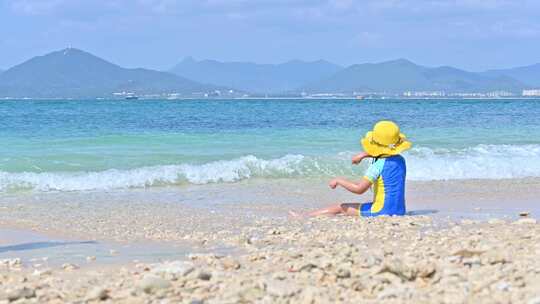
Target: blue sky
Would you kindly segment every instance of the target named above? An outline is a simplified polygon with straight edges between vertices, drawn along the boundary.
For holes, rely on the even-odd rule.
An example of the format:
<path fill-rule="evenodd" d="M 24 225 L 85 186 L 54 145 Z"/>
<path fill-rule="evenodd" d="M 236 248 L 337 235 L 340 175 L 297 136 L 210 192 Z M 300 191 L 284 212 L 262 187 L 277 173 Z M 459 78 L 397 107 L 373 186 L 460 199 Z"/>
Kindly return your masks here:
<path fill-rule="evenodd" d="M 77 47 L 124 66 L 167 69 L 185 57 L 191 55 L 198 59 L 212 59 L 274 63 L 294 59 L 314 60 L 323 58 L 344 65 L 400 58 L 407 58 L 418 63 L 432 66 L 449 65 L 473 70 L 524 65 L 540 62 L 540 0 L 411 0 L 407 1 L 383 0 L 177 0 L 0 0 L 0 68 L 6 68 L 32 57 L 70 46 Z"/>

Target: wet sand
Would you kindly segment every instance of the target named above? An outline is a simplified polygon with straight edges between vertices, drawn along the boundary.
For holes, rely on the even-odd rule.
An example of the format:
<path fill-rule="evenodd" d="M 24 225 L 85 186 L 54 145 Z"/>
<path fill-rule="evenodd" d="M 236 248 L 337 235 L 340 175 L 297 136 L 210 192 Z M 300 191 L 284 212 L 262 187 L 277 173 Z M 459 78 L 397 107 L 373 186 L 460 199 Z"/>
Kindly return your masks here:
<path fill-rule="evenodd" d="M 534 218 L 539 214 L 540 180 L 523 180 L 420 182 L 408 184 L 408 209 L 415 215 L 398 218 L 363 219 L 343 217 L 297 220 L 287 219 L 286 212 L 290 209 L 300 210 L 324 206 L 333 202 L 368 201 L 369 194 L 358 198 L 342 191 L 330 191 L 323 181 L 276 181 L 271 183 L 256 181 L 236 184 L 89 193 L 10 194 L 2 196 L 0 202 L 0 228 L 32 230 L 51 239 L 95 241 L 109 247 L 139 243 L 162 246 L 165 253 L 142 261 L 132 254 L 113 263 L 105 263 L 107 253 L 76 262 L 66 253 L 64 263 L 48 263 L 47 253 L 31 253 L 32 249 L 16 252 L 8 247 L 25 241 L 15 239 L 0 241 L 0 248 L 8 249 L 0 252 L 0 303 L 25 298 L 30 302 L 59 302 L 85 300 L 136 303 L 168 301 L 190 303 L 194 301 L 221 303 L 255 302 L 310 303 L 342 302 L 473 303 L 526 303 L 540 296 L 540 226 Z M 530 214 L 520 219 L 518 213 L 526 211 Z M 55 250 L 66 251 L 59 245 Z M 134 252 L 140 249 L 125 249 Z M 85 255 L 84 249 L 78 255 Z"/>
<path fill-rule="evenodd" d="M 338 202 L 365 202 L 371 199 L 371 192 L 360 196 L 351 194 L 342 189 L 330 190 L 325 181 L 313 180 L 279 180 L 274 182 L 254 181 L 246 183 L 129 190 L 102 192 L 86 192 L 26 194 L 13 194 L 0 196 L 0 228 L 11 228 L 28 229 L 53 236 L 92 240 L 127 242 L 152 240 L 164 241 L 204 243 L 202 235 L 211 235 L 209 242 L 219 243 L 223 236 L 232 236 L 246 227 L 255 226 L 261 221 L 286 226 L 288 210 L 310 210 Z M 540 179 L 523 180 L 480 180 L 425 182 L 409 182 L 407 189 L 407 209 L 414 214 L 427 214 L 435 218 L 452 217 L 455 221 L 462 218 L 487 219 L 493 217 L 512 218 L 522 211 L 528 211 L 533 216 L 540 215 Z"/>

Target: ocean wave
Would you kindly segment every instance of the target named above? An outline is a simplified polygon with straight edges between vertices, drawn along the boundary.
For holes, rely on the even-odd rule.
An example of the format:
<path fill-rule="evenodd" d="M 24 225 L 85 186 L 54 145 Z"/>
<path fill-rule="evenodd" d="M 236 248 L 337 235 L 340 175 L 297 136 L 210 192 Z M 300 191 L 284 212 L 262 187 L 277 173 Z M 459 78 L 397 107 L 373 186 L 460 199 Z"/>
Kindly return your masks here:
<path fill-rule="evenodd" d="M 362 174 L 362 170 L 366 168 L 366 164 L 358 168 L 350 165 L 351 152 L 345 152 L 332 156 L 319 156 L 289 155 L 279 158 L 267 160 L 250 155 L 231 160 L 222 160 L 199 165 L 187 164 L 143 167 L 129 170 L 112 169 L 96 172 L 22 172 L 16 173 L 0 171 L 0 191 L 28 190 L 41 191 L 75 191 L 138 188 L 186 184 L 230 183 L 253 178 L 282 178 L 327 177 L 338 175 L 353 176 Z M 472 147 L 459 149 L 437 149 L 422 147 L 415 148 L 406 153 L 409 180 L 491 179 L 540 177 L 540 145 L 480 145 Z"/>
<path fill-rule="evenodd" d="M 536 177 L 540 177 L 540 145 L 477 145 L 477 146 L 460 149 L 444 149 L 416 148 L 407 153 L 408 175 L 408 179 L 413 180 L 442 180 L 465 179 L 503 179 Z"/>
<path fill-rule="evenodd" d="M 68 191 L 103 190 L 129 188 L 138 188 L 180 184 L 184 183 L 201 184 L 228 182 L 234 182 L 255 177 L 265 177 L 269 178 L 301 176 L 305 172 L 309 172 L 310 168 L 305 168 L 305 157 L 301 155 L 288 155 L 279 159 L 266 160 L 250 155 L 232 160 L 218 161 L 200 165 L 193 165 L 187 164 L 144 167 L 127 170 L 110 169 L 98 172 L 30 172 L 14 173 L 0 172 L 0 191 L 32 189 L 40 191 Z"/>

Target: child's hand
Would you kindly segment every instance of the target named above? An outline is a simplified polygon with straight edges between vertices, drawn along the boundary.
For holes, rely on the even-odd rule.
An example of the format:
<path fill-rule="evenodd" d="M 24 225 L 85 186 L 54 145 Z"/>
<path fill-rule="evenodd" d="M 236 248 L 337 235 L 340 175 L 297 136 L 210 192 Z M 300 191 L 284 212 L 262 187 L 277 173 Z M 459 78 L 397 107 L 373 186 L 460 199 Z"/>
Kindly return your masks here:
<path fill-rule="evenodd" d="M 337 187 L 338 183 L 338 179 L 336 178 L 334 179 L 333 179 L 329 182 L 329 186 L 331 189 L 335 189 Z"/>
<path fill-rule="evenodd" d="M 352 164 L 358 164 L 365 158 L 370 156 L 365 152 L 363 152 L 356 155 L 352 158 Z"/>

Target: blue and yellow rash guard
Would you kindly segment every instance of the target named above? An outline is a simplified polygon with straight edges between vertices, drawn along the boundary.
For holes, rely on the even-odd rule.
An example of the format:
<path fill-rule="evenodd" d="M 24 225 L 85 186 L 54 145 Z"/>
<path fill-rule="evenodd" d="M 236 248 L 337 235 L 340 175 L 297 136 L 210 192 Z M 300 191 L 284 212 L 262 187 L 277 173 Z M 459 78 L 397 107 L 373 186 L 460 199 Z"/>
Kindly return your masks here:
<path fill-rule="evenodd" d="M 372 183 L 372 187 L 374 194 L 373 202 L 362 204 L 360 210 L 360 216 L 366 216 L 389 215 L 404 215 L 406 211 L 405 202 L 405 190 L 406 166 L 404 158 L 400 155 L 383 158 L 380 158 L 373 162 L 366 172 L 364 178 L 368 180 Z"/>

